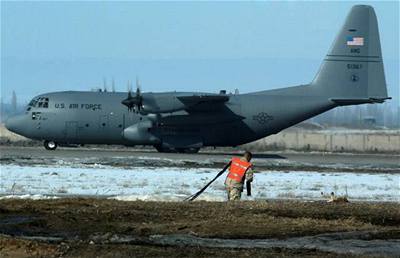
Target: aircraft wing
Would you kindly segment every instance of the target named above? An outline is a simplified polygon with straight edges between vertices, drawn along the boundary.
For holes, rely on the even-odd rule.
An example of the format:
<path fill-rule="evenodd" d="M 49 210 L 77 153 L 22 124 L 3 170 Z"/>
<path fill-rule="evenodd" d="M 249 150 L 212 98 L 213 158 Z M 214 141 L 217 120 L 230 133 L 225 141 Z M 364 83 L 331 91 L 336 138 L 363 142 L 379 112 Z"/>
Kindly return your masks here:
<path fill-rule="evenodd" d="M 223 95 L 195 95 L 191 96 L 183 96 L 177 97 L 186 107 L 187 112 L 194 111 L 214 111 L 217 109 L 223 108 L 225 103 L 229 100 L 229 96 Z"/>

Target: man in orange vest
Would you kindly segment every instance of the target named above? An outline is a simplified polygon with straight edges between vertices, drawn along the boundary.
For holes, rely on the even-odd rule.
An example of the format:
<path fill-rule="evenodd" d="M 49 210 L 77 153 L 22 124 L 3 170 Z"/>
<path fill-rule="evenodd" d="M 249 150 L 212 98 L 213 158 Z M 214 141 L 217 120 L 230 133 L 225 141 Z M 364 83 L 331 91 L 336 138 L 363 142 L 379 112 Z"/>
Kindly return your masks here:
<path fill-rule="evenodd" d="M 237 157 L 233 157 L 230 163 L 229 168 L 229 172 L 225 181 L 225 184 L 228 196 L 228 200 L 240 200 L 243 189 L 245 179 L 249 183 L 253 182 L 253 177 L 252 164 L 250 161 L 253 155 L 247 150 L 241 158 Z"/>

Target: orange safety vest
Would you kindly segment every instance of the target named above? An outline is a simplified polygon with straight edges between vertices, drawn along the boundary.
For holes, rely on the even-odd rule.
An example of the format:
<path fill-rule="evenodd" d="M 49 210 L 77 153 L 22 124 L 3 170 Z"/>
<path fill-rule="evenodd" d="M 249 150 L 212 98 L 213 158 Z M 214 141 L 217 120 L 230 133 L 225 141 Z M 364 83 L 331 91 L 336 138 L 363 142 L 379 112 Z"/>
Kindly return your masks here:
<path fill-rule="evenodd" d="M 231 161 L 231 163 L 228 176 L 227 177 L 236 181 L 240 183 L 243 182 L 244 177 L 246 172 L 252 165 L 251 163 L 243 160 L 237 157 L 233 157 Z"/>

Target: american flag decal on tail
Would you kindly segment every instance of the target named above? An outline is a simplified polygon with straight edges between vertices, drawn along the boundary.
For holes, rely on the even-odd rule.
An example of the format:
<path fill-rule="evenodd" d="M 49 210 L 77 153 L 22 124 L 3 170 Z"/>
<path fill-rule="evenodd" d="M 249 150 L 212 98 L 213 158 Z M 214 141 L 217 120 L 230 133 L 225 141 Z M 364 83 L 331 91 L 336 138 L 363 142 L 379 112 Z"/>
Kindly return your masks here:
<path fill-rule="evenodd" d="M 362 37 L 358 37 L 348 36 L 347 39 L 347 45 L 350 46 L 363 46 L 364 44 L 364 38 Z"/>

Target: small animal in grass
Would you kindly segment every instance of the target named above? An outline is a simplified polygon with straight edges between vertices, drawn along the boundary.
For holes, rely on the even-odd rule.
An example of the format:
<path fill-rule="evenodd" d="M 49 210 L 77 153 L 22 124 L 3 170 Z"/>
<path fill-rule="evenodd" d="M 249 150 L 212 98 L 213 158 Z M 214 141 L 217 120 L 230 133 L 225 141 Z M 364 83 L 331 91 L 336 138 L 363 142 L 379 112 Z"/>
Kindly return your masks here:
<path fill-rule="evenodd" d="M 336 203 L 347 203 L 350 201 L 347 198 L 347 196 L 335 196 L 334 192 L 331 192 L 328 200 L 326 201 L 329 203 L 333 202 Z M 322 193 L 321 191 L 321 195 L 324 195 L 323 191 Z"/>

